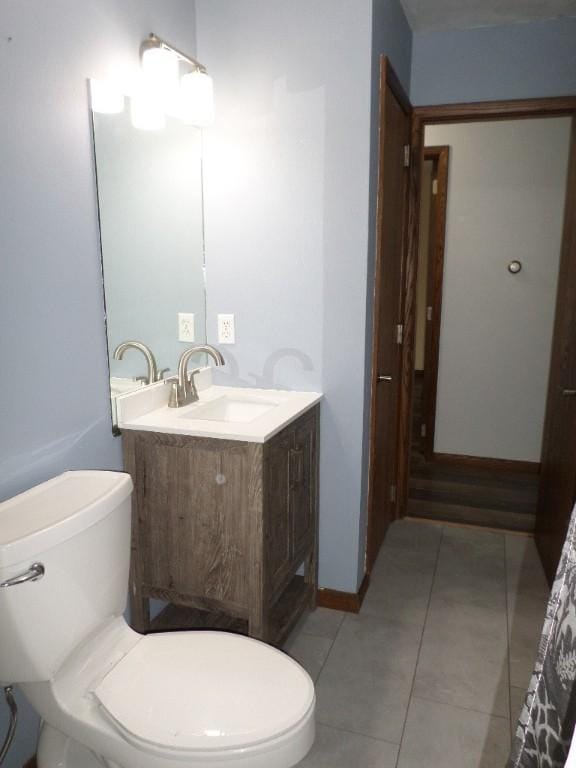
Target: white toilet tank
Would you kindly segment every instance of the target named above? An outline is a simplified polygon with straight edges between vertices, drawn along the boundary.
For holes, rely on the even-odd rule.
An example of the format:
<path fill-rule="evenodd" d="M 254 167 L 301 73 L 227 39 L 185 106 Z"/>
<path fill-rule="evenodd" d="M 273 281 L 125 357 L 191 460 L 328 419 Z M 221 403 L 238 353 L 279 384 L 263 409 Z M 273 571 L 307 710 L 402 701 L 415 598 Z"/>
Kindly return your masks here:
<path fill-rule="evenodd" d="M 109 618 L 121 615 L 126 606 L 129 572 L 132 480 L 129 475 L 117 472 L 97 471 L 78 471 L 65 473 L 0 504 L 0 680 L 4 683 L 35 682 L 50 679 L 73 649 L 97 627 Z M 45 571 L 40 578 L 13 584 L 14 580 L 35 573 L 30 567 L 39 563 Z"/>

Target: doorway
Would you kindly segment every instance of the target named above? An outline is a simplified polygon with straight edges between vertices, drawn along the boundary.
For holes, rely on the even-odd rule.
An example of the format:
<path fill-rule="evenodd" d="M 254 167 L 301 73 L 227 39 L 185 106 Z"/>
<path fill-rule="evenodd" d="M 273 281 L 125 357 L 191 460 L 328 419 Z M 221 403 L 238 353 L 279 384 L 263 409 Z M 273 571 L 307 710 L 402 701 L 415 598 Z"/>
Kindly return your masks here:
<path fill-rule="evenodd" d="M 407 251 L 403 273 L 402 294 L 402 325 L 403 331 L 402 366 L 397 435 L 396 491 L 395 517 L 406 516 L 408 510 L 411 455 L 414 444 L 413 435 L 423 437 L 413 426 L 413 405 L 416 333 L 416 305 L 420 190 L 426 127 L 431 126 L 441 127 L 447 124 L 497 123 L 501 121 L 559 117 L 571 119 L 576 113 L 576 98 L 563 98 L 521 101 L 450 105 L 414 108 L 413 113 L 411 150 L 414 160 L 410 174 L 410 204 L 408 214 Z M 533 486 L 530 504 L 533 508 L 534 490 L 539 484 L 538 472 L 540 456 L 507 458 L 503 455 L 490 456 L 490 452 L 462 450 L 460 446 L 455 453 L 439 447 L 436 439 L 434 447 L 423 446 L 424 453 L 432 454 L 435 466 L 439 467 L 441 462 L 453 469 L 453 457 L 457 456 L 463 472 L 477 469 L 479 459 L 488 474 L 500 476 L 502 472 L 511 480 L 510 469 L 527 473 L 518 481 L 521 487 Z M 573 240 L 567 247 L 576 265 Z M 488 466 L 482 459 L 496 459 L 497 465 Z M 448 143 L 436 137 L 431 144 L 444 145 Z M 495 517 L 490 520 L 484 519 L 482 525 L 495 525 Z M 369 503 L 369 516 L 379 513 Z M 549 359 L 545 366 L 544 381 L 548 377 Z M 470 494 L 478 495 L 471 482 Z M 518 527 L 507 521 L 503 527 Z M 368 552 L 370 549 L 370 529 L 369 525 Z M 568 185 L 576 185 L 576 177 Z M 446 193 L 450 199 L 450 184 Z M 530 475 L 530 480 L 526 482 L 526 475 Z M 439 423 L 436 416 L 434 426 Z M 375 442 L 371 439 L 371 450 Z M 371 463 L 370 471 L 376 466 Z"/>
<path fill-rule="evenodd" d="M 570 134 L 570 117 L 435 124 L 426 127 L 420 210 L 421 214 L 415 350 L 414 418 L 423 413 L 413 432 L 408 515 L 525 531 L 534 531 L 540 454 L 560 249 Z M 452 157 L 440 196 L 436 169 L 437 143 Z M 443 306 L 433 306 L 435 294 L 444 297 Z"/>

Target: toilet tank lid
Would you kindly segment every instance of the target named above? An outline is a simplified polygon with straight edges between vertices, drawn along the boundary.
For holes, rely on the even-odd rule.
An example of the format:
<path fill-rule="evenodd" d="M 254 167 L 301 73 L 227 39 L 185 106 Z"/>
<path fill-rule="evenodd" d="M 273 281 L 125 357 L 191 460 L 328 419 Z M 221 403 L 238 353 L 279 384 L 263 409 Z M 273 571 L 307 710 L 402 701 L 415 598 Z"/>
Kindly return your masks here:
<path fill-rule="evenodd" d="M 36 486 L 0 504 L 0 568 L 24 562 L 84 530 L 108 515 L 131 494 L 133 486 L 131 478 L 127 473 L 108 471 L 69 471 Z"/>

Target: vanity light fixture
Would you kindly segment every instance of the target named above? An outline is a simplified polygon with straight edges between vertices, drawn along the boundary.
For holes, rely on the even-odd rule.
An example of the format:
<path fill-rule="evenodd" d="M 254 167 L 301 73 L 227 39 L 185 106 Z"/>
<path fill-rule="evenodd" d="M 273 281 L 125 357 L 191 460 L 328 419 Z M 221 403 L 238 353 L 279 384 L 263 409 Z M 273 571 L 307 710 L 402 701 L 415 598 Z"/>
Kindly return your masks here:
<path fill-rule="evenodd" d="M 179 118 L 185 123 L 201 128 L 211 125 L 214 120 L 213 84 L 204 65 L 192 57 L 175 48 L 153 33 L 140 46 L 142 74 L 136 87 L 131 88 L 130 110 L 132 123 L 135 128 L 143 130 L 159 130 L 165 127 L 166 115 Z M 90 84 L 91 107 L 93 111 L 108 114 L 121 113 L 124 109 L 124 95 L 115 87 L 113 82 L 91 79 Z M 180 77 L 181 62 L 190 70 Z"/>
<path fill-rule="evenodd" d="M 163 103 L 164 112 L 178 116 L 186 123 L 201 127 L 209 126 L 214 120 L 213 85 L 204 65 L 192 57 L 175 48 L 153 33 L 141 45 L 142 68 L 146 85 Z M 192 68 L 190 72 L 184 74 L 178 83 L 179 67 L 180 61 Z"/>

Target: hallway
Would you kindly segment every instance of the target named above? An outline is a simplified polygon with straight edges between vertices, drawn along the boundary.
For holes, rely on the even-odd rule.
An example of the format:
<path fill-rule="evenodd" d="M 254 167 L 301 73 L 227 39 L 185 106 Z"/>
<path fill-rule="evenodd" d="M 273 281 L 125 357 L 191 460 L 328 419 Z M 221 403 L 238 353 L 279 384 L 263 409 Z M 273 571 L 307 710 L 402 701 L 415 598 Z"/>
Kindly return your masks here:
<path fill-rule="evenodd" d="M 445 768 L 446 764 L 467 768 L 504 768 L 514 727 L 528 683 L 545 612 L 548 589 L 531 537 L 404 520 L 392 524 L 372 574 L 371 583 L 359 616 L 319 608 L 294 631 L 285 648 L 306 667 L 317 683 L 317 742 L 301 768 L 424 768 Z"/>

